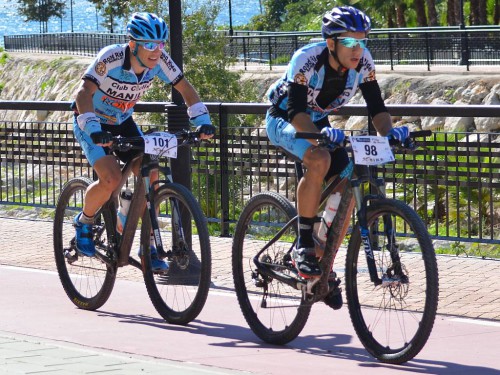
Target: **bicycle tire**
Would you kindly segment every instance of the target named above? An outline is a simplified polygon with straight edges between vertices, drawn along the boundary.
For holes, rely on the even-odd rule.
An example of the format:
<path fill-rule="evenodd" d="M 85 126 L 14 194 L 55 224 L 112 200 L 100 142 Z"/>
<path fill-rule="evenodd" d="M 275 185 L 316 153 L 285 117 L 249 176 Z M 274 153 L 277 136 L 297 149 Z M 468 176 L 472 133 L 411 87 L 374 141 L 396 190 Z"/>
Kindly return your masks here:
<path fill-rule="evenodd" d="M 151 221 L 147 209 L 142 220 L 141 237 L 141 245 L 144 250 L 143 254 L 143 276 L 149 296 L 156 310 L 168 323 L 180 325 L 187 324 L 196 318 L 202 310 L 205 304 L 211 284 L 211 254 L 210 239 L 206 219 L 197 201 L 190 191 L 182 185 L 175 183 L 170 183 L 160 187 L 154 194 L 155 207 L 159 213 L 158 220 L 160 228 L 160 234 L 163 246 L 168 255 L 165 259 L 169 265 L 169 270 L 162 274 L 154 273 L 151 268 L 150 245 Z M 180 240 L 174 238 L 171 219 L 173 201 L 177 204 L 182 215 L 188 215 L 189 222 L 191 222 L 192 244 L 185 244 Z M 181 228 L 185 233 L 187 228 Z"/>
<path fill-rule="evenodd" d="M 236 226 L 233 243 L 232 254 L 232 265 L 234 284 L 240 308 L 250 328 L 259 338 L 268 343 L 280 345 L 286 344 L 296 338 L 305 326 L 311 310 L 311 304 L 304 301 L 301 291 L 293 288 L 275 278 L 263 277 L 257 271 L 253 259 L 265 244 L 292 219 L 296 216 L 296 211 L 292 204 L 284 197 L 273 192 L 264 192 L 253 196 L 244 207 Z M 275 263 L 279 267 L 286 266 L 283 271 L 296 277 L 296 272 L 291 262 L 289 251 L 294 244 L 298 228 L 294 225 L 282 235 L 282 241 L 278 241 L 272 245 L 260 256 L 260 261 L 264 260 Z M 265 288 L 268 288 L 267 297 Z"/>
<path fill-rule="evenodd" d="M 368 352 L 383 363 L 401 364 L 414 358 L 426 344 L 433 327 L 437 311 L 439 290 L 437 261 L 431 239 L 423 222 L 416 212 L 403 202 L 390 199 L 385 199 L 372 202 L 368 208 L 366 216 L 370 230 L 370 241 L 378 241 L 378 250 L 373 252 L 379 278 L 392 263 L 389 252 L 386 247 L 387 241 L 383 226 L 383 215 L 390 215 L 395 231 L 402 268 L 408 279 L 404 282 L 397 282 L 376 286 L 370 280 L 359 224 L 354 229 L 348 247 L 346 262 L 346 294 L 350 316 L 358 337 Z M 413 236 L 407 235 L 412 230 Z"/>
<path fill-rule="evenodd" d="M 116 265 L 109 266 L 97 257 L 90 257 L 79 255 L 75 246 L 75 230 L 72 219 L 82 210 L 84 196 L 87 188 L 93 181 L 84 177 L 70 179 L 63 187 L 57 202 L 54 220 L 53 233 L 54 253 L 58 274 L 63 287 L 70 300 L 79 308 L 87 310 L 95 310 L 102 306 L 108 299 L 113 289 L 116 277 Z M 102 213 L 97 213 L 94 228 L 94 239 L 97 247 L 104 251 L 108 249 L 107 245 L 108 229 Z"/>

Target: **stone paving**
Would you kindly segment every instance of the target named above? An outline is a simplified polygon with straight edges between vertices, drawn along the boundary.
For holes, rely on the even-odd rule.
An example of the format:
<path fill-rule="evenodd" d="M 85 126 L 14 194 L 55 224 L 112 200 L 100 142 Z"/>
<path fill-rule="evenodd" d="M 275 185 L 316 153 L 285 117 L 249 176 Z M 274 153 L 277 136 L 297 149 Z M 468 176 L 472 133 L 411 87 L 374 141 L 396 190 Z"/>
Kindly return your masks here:
<path fill-rule="evenodd" d="M 439 314 L 495 320 L 500 321 L 500 261 L 475 258 L 438 255 L 438 263 L 440 282 L 440 297 L 438 310 Z M 39 220 L 6 218 L 0 218 L 0 231 L 2 238 L 0 249 L 0 264 L 56 271 L 53 254 L 52 239 L 52 222 Z M 231 267 L 231 238 L 212 237 L 211 241 L 213 265 L 212 272 L 212 279 L 214 288 L 219 288 L 233 290 Z M 118 277 L 141 282 L 142 274 L 136 269 L 132 267 L 122 267 L 118 273 Z M 343 266 L 343 257 L 345 250 L 341 249 L 336 263 Z"/>
<path fill-rule="evenodd" d="M 0 332 L 0 374 L 116 374 L 125 375 L 148 374 L 191 375 L 224 374 L 243 374 L 243 372 L 193 364 L 189 364 L 128 354 L 127 355 L 101 349 L 97 352 L 78 345 L 57 342 L 46 339 L 40 339 L 35 337 L 4 332 Z"/>

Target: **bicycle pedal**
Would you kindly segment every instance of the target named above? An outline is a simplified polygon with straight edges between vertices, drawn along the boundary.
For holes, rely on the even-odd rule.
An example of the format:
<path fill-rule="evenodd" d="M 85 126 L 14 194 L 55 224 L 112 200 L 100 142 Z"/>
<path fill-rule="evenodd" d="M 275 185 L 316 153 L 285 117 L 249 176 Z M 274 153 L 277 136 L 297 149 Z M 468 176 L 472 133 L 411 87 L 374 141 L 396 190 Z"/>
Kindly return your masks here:
<path fill-rule="evenodd" d="M 71 253 L 71 250 L 65 250 L 64 253 L 64 255 L 67 260 L 69 264 L 73 264 L 74 262 L 78 260 L 78 256 L 77 252 Z"/>

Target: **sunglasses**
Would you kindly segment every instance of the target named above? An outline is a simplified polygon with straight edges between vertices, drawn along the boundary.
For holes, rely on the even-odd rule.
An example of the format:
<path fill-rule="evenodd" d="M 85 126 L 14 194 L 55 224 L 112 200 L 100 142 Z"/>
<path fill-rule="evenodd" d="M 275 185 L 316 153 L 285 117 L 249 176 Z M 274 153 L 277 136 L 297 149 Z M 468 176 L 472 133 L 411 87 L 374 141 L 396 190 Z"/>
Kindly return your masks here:
<path fill-rule="evenodd" d="M 146 51 L 150 51 L 150 52 L 154 51 L 158 48 L 161 50 L 163 50 L 166 44 L 165 42 L 143 42 L 137 41 L 136 43 L 142 46 Z"/>
<path fill-rule="evenodd" d="M 351 37 L 337 37 L 336 40 L 337 40 L 344 46 L 348 48 L 355 48 L 359 44 L 360 48 L 365 49 L 367 46 L 368 38 L 358 39 Z"/>

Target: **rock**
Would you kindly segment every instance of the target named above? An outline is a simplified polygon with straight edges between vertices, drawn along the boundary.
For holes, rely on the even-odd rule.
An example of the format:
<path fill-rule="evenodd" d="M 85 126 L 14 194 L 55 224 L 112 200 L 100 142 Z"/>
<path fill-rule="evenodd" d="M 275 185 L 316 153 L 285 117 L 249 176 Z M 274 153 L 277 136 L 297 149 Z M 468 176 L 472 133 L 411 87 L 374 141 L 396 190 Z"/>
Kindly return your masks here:
<path fill-rule="evenodd" d="M 438 130 L 443 128 L 445 123 L 446 118 L 444 117 L 423 117 L 421 121 L 421 128 L 424 130 Z M 448 105 L 451 104 L 441 99 L 435 99 L 429 104 L 434 105 Z"/>
<path fill-rule="evenodd" d="M 492 132 L 500 130 L 500 118 L 476 118 L 475 120 L 476 128 L 478 132 Z M 496 84 L 491 90 L 488 95 L 484 98 L 483 103 L 485 105 L 500 105 L 500 84 Z"/>
<path fill-rule="evenodd" d="M 446 117 L 444 125 L 444 130 L 448 132 L 463 132 L 472 131 L 475 129 L 474 124 L 474 117 Z M 467 104 L 460 101 L 458 101 L 453 104 L 456 105 L 465 105 Z"/>

